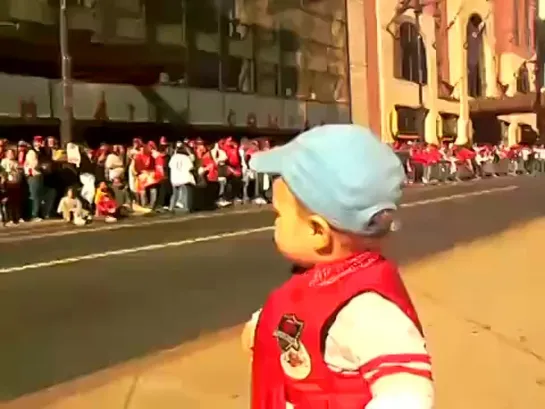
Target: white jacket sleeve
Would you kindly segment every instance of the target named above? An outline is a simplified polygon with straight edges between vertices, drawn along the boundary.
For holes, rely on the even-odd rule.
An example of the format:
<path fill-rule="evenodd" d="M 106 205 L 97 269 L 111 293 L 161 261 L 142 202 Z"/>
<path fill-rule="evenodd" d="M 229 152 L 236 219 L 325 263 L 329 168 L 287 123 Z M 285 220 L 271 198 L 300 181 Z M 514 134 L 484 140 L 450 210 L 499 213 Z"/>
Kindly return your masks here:
<path fill-rule="evenodd" d="M 431 363 L 424 338 L 414 324 L 396 305 L 375 293 L 366 293 L 355 298 L 340 311 L 328 333 L 324 358 L 328 365 L 340 371 L 359 371 L 370 385 L 373 398 L 366 409 L 432 409 L 434 402 L 434 391 L 431 370 Z"/>

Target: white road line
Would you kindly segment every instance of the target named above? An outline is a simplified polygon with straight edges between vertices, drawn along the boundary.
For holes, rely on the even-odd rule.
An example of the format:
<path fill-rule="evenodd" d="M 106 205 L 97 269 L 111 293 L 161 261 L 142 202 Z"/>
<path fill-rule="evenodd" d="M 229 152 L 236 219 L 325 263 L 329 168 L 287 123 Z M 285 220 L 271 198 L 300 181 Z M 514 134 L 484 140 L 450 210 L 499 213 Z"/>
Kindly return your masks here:
<path fill-rule="evenodd" d="M 456 200 L 485 195 L 495 193 L 506 191 L 512 191 L 518 189 L 519 187 L 515 185 L 509 185 L 509 186 L 490 189 L 473 192 L 464 193 L 445 196 L 424 200 L 416 201 L 408 203 L 404 203 L 399 206 L 402 208 L 407 208 L 430 204 Z"/>
<path fill-rule="evenodd" d="M 143 246 L 104 252 L 88 254 L 86 255 L 55 260 L 7 268 L 0 269 L 0 274 L 7 274 L 22 271 L 42 268 L 75 263 L 88 260 L 94 260 L 114 256 L 132 254 L 146 251 L 150 251 L 182 246 L 204 242 L 214 241 L 222 239 L 241 236 L 273 230 L 274 226 L 267 226 L 258 228 L 242 230 L 238 231 L 225 233 L 170 242 Z"/>
<path fill-rule="evenodd" d="M 245 209 L 216 213 L 208 213 L 194 214 L 183 217 L 175 218 L 168 218 L 156 220 L 145 221 L 141 220 L 125 224 L 124 223 L 111 225 L 82 227 L 81 229 L 75 229 L 43 233 L 31 234 L 24 236 L 9 237 L 11 232 L 24 234 L 25 230 L 17 230 L 17 227 L 10 227 L 10 232 L 0 232 L 0 243 L 4 242 L 8 242 L 32 240 L 50 237 L 58 237 L 106 231 L 119 230 L 129 228 L 136 228 L 155 225 L 184 223 L 192 220 L 217 218 L 232 215 L 248 214 L 261 212 L 263 208 L 256 208 L 254 209 Z"/>
<path fill-rule="evenodd" d="M 90 254 L 79 256 L 11 267 L 0 269 L 0 274 L 7 274 L 22 271 L 76 263 L 79 262 L 99 259 L 114 256 L 132 254 L 141 252 L 159 250 L 167 248 L 178 247 L 193 244 L 205 242 L 215 241 L 227 238 L 238 237 L 273 230 L 274 226 L 265 226 L 257 228 L 248 229 L 208 236 L 192 238 L 183 240 L 149 245 Z M 519 187 L 515 185 L 505 187 L 461 194 L 453 195 L 425 200 L 402 204 L 401 207 L 413 207 L 454 200 L 462 199 L 505 191 L 512 191 Z"/>

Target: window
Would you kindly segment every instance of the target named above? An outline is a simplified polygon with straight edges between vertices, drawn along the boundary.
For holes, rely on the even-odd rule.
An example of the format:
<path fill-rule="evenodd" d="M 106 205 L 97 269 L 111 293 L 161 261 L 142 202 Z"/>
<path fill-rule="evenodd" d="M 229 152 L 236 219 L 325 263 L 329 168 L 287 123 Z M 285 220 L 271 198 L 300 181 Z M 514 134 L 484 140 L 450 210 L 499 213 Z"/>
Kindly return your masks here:
<path fill-rule="evenodd" d="M 396 107 L 397 119 L 397 127 L 399 135 L 418 135 L 419 110 L 414 108 L 406 107 L 400 107 Z M 424 118 L 419 119 L 422 121 Z"/>
<path fill-rule="evenodd" d="M 332 37 L 332 43 L 333 47 L 340 48 L 345 48 L 346 44 L 347 31 L 346 30 L 346 24 L 341 21 L 337 20 L 332 23 L 331 27 Z"/>
<path fill-rule="evenodd" d="M 67 7 L 74 7 L 93 8 L 96 6 L 97 0 L 67 0 L 66 3 L 67 3 Z M 59 8 L 60 6 L 60 0 L 46 0 L 46 3 L 51 7 Z"/>
<path fill-rule="evenodd" d="M 470 97 L 477 98 L 483 96 L 483 90 L 481 78 L 481 74 L 478 66 L 473 66 L 468 68 L 468 93 Z"/>
<path fill-rule="evenodd" d="M 453 114 L 440 114 L 441 118 L 441 130 L 442 140 L 456 140 L 457 134 L 458 116 Z"/>
<path fill-rule="evenodd" d="M 533 145 L 536 141 L 538 137 L 537 133 L 534 130 L 530 125 L 525 124 L 521 124 L 520 127 L 520 143 L 524 145 Z"/>
<path fill-rule="evenodd" d="M 190 55 L 188 63 L 188 84 L 192 87 L 214 89 L 219 89 L 219 76 L 220 62 L 219 55 L 216 53 L 207 52 L 198 50 L 191 50 L 193 51 Z"/>
<path fill-rule="evenodd" d="M 279 68 L 277 64 L 270 63 L 258 61 L 256 68 L 256 90 L 259 94 L 269 96 L 277 96 L 279 92 L 279 79 L 278 81 Z"/>
<path fill-rule="evenodd" d="M 334 75 L 330 74 L 326 72 L 313 72 L 312 78 L 311 89 L 311 94 L 314 95 L 315 99 L 322 102 L 331 102 L 335 100 L 335 89 L 337 84 L 338 78 Z"/>
<path fill-rule="evenodd" d="M 509 127 L 510 123 L 505 121 L 500 121 L 500 129 L 501 141 L 504 145 L 509 146 Z"/>
<path fill-rule="evenodd" d="M 179 66 L 164 66 L 164 72 L 160 73 L 159 82 L 164 85 L 181 85 L 185 84 L 186 80 L 186 74 L 185 69 Z"/>
<path fill-rule="evenodd" d="M 182 25 L 184 18 L 184 2 L 181 0 L 164 0 L 162 1 L 149 2 L 146 6 L 147 16 L 153 21 L 159 24 L 163 24 Z"/>
<path fill-rule="evenodd" d="M 314 77 L 314 72 L 312 71 L 299 68 L 297 71 L 298 81 L 298 87 L 296 93 L 296 97 L 303 100 L 316 99 L 317 95 L 313 92 L 312 88 Z"/>
<path fill-rule="evenodd" d="M 237 40 L 241 41 L 246 40 L 250 33 L 250 28 L 245 24 L 240 23 L 238 20 L 230 20 L 228 26 L 228 35 L 229 39 L 233 40 Z"/>
<path fill-rule="evenodd" d="M 412 82 L 417 83 L 427 84 L 427 66 L 426 51 L 424 43 L 422 39 L 418 33 L 414 24 L 405 22 L 400 25 L 399 30 L 399 35 L 396 41 L 396 52 L 394 58 L 395 67 L 394 72 L 396 77 L 402 79 Z"/>
<path fill-rule="evenodd" d="M 253 65 L 252 60 L 236 56 L 227 56 L 222 65 L 222 79 L 224 90 L 247 93 L 252 92 L 252 81 L 253 83 L 252 72 Z"/>
<path fill-rule="evenodd" d="M 145 9 L 143 1 L 139 0 L 114 0 L 115 6 L 117 10 L 122 10 L 123 14 L 131 15 L 135 17 L 139 16 L 143 11 Z M 183 0 L 177 1 L 181 5 Z M 95 3 L 100 0 L 93 0 Z M 87 1 L 89 0 L 82 0 Z"/>
<path fill-rule="evenodd" d="M 281 96 L 288 98 L 295 98 L 297 93 L 298 87 L 298 71 L 296 67 L 282 67 L 281 72 Z"/>
<path fill-rule="evenodd" d="M 466 32 L 467 64 L 468 84 L 468 94 L 472 97 L 476 98 L 484 96 L 485 84 L 485 71 L 483 41 L 484 23 L 481 17 L 475 14 L 470 17 L 467 27 Z"/>
<path fill-rule="evenodd" d="M 78 6 L 86 8 L 94 8 L 96 4 L 96 0 L 78 0 L 77 3 Z"/>
<path fill-rule="evenodd" d="M 528 70 L 525 63 L 519 69 L 517 75 L 516 88 L 518 93 L 529 93 L 530 91 L 529 75 Z"/>
<path fill-rule="evenodd" d="M 289 30 L 280 30 L 279 35 L 280 47 L 283 52 L 294 52 L 298 51 L 300 46 L 300 42 L 298 36 L 293 32 Z"/>
<path fill-rule="evenodd" d="M 218 22 L 219 15 L 218 10 L 215 4 L 215 0 L 200 0 L 198 1 L 187 1 L 187 11 L 186 22 L 188 29 L 194 32 L 198 32 L 212 34 L 218 33 L 219 20 Z"/>
<path fill-rule="evenodd" d="M 316 71 L 325 72 L 328 70 L 328 48 L 326 45 L 312 41 L 307 41 L 301 42 L 300 50 L 302 58 L 299 66 L 307 69 Z"/>
<path fill-rule="evenodd" d="M 341 76 L 337 76 L 334 91 L 334 97 L 335 101 L 340 102 L 346 103 L 349 101 L 349 97 L 348 82 L 346 78 Z"/>
<path fill-rule="evenodd" d="M 255 57 L 258 60 L 273 63 L 279 63 L 280 59 L 280 53 L 278 36 L 276 31 L 256 26 L 254 29 L 254 35 Z"/>
<path fill-rule="evenodd" d="M 311 14 L 327 18 L 332 18 L 333 16 L 338 14 L 342 17 L 340 13 L 344 7 L 342 0 L 301 0 L 300 4 L 301 9 Z"/>

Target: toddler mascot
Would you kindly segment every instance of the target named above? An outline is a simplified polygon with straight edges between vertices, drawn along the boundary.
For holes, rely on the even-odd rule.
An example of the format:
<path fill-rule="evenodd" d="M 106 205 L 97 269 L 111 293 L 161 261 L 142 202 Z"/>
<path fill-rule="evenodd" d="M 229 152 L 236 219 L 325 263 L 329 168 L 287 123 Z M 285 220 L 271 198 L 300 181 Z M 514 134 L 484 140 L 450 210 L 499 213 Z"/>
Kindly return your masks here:
<path fill-rule="evenodd" d="M 280 176 L 273 182 L 273 204 L 276 214 L 274 239 L 279 252 L 297 266 L 288 280 L 270 294 L 263 306 L 246 325 L 243 334 L 243 342 L 252 352 L 252 409 L 432 409 L 434 397 L 430 359 L 419 319 L 395 265 L 383 255 L 382 248 L 391 231 L 405 176 L 403 167 L 395 153 L 368 129 L 353 125 L 323 125 L 304 132 L 286 145 L 253 155 L 249 165 L 257 172 Z"/>

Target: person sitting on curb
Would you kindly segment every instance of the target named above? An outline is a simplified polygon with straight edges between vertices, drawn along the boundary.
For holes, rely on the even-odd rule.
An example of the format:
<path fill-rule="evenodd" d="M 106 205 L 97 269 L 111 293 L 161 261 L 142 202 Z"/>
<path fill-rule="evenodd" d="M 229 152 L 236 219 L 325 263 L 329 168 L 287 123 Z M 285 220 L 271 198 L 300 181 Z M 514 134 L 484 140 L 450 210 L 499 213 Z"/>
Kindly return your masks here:
<path fill-rule="evenodd" d="M 89 220 L 89 213 L 85 210 L 83 208 L 82 202 L 77 198 L 75 192 L 73 188 L 69 188 L 66 193 L 66 194 L 60 201 L 57 209 L 57 213 L 60 214 L 67 223 L 73 223 L 77 226 L 82 226 L 86 224 Z"/>
<path fill-rule="evenodd" d="M 104 220 L 108 223 L 116 222 L 118 218 L 118 208 L 117 204 L 115 200 L 110 193 L 107 185 L 105 182 L 101 182 L 96 192 L 95 199 L 96 212 L 96 216 L 100 217 L 104 217 Z"/>

